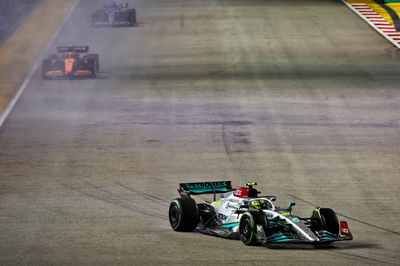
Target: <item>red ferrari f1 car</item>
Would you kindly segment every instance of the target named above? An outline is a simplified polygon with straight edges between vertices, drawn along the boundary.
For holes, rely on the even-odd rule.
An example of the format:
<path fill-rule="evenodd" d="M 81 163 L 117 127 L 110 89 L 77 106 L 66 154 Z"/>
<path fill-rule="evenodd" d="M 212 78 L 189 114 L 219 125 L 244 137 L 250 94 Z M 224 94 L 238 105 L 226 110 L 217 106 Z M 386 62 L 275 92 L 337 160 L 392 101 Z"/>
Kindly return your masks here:
<path fill-rule="evenodd" d="M 72 46 L 61 46 L 57 47 L 58 54 L 52 54 L 47 58 L 42 61 L 42 76 L 44 79 L 61 78 L 67 78 L 69 79 L 83 77 L 95 78 L 99 70 L 99 58 L 98 54 L 88 54 L 89 50 L 88 46 Z"/>

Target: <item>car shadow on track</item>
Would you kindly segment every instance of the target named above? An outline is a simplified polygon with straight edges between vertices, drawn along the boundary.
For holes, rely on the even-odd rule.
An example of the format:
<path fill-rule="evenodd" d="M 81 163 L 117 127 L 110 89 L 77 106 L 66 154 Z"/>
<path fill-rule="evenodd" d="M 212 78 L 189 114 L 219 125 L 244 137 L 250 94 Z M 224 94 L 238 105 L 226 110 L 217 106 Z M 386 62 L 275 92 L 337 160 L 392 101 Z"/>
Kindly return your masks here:
<path fill-rule="evenodd" d="M 353 242 L 351 243 L 341 243 L 337 244 L 319 245 L 300 244 L 278 245 L 277 244 L 271 245 L 266 245 L 267 248 L 272 249 L 281 249 L 300 250 L 313 250 L 317 249 L 332 250 L 336 250 L 343 249 L 347 250 L 360 249 L 378 249 L 382 248 L 380 245 L 372 243 L 361 243 Z"/>
<path fill-rule="evenodd" d="M 316 245 L 304 243 L 300 243 L 278 244 L 273 244 L 257 245 L 254 247 L 263 248 L 273 249 L 302 250 L 347 250 L 364 249 L 382 249 L 381 245 L 373 243 L 358 242 L 350 241 L 343 241 L 345 242 L 337 243 L 339 242 L 320 245 Z M 240 242 L 240 240 L 227 238 L 217 236 L 210 234 L 202 233 L 200 234 L 205 235 L 208 237 L 215 237 L 223 239 L 227 241 Z M 197 232 L 186 232 L 189 233 L 199 233 Z"/>

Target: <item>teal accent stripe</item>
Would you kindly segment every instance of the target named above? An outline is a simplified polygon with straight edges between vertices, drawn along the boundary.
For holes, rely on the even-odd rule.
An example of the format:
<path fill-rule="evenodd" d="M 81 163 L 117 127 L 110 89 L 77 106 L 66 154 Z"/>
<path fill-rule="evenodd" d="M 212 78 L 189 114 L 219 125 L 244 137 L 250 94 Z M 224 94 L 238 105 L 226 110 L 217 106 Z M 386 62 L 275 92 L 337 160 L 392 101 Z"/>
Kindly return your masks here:
<path fill-rule="evenodd" d="M 275 234 L 274 234 L 268 237 L 268 239 L 281 238 L 286 236 L 282 233 L 277 233 Z"/>
<path fill-rule="evenodd" d="M 281 236 L 283 237 L 277 237 L 272 239 L 270 238 L 266 239 L 269 241 L 275 241 L 287 239 L 293 239 L 285 236 Z"/>
<path fill-rule="evenodd" d="M 277 233 L 273 235 L 268 237 L 267 240 L 267 242 L 284 242 L 295 241 L 299 241 L 302 239 L 294 238 L 291 236 L 286 236 L 285 234 L 281 233 Z"/>
<path fill-rule="evenodd" d="M 237 226 L 239 225 L 238 221 L 237 223 L 233 223 L 227 224 L 222 225 L 221 227 L 226 228 Z"/>
<path fill-rule="evenodd" d="M 321 237 L 321 239 L 326 239 L 324 238 L 331 239 L 336 239 L 338 236 L 335 234 L 333 234 L 327 231 L 320 231 Z"/>
<path fill-rule="evenodd" d="M 286 228 L 291 229 L 292 228 L 291 225 L 288 225 L 280 222 L 274 221 L 268 221 L 272 224 L 273 224 L 285 227 Z"/>
<path fill-rule="evenodd" d="M 189 188 L 190 192 L 199 193 L 212 192 L 215 190 L 209 189 L 196 189 L 190 188 L 190 190 Z M 226 192 L 229 190 L 225 188 L 218 188 L 214 191 L 219 192 Z"/>
<path fill-rule="evenodd" d="M 272 241 L 270 242 L 285 242 L 296 241 L 300 241 L 298 239 L 294 239 L 286 238 L 288 239 L 284 239 Z"/>

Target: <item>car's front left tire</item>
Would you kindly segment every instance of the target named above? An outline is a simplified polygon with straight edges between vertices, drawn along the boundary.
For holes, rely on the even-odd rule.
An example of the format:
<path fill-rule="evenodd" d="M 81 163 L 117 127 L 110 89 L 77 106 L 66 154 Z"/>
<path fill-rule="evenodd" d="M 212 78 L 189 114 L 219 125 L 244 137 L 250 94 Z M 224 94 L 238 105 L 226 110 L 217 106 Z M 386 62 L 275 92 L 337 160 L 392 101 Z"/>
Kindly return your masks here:
<path fill-rule="evenodd" d="M 244 245 L 255 245 L 259 244 L 259 242 L 257 238 L 257 225 L 261 225 L 263 227 L 264 233 L 265 235 L 268 225 L 267 227 L 268 222 L 266 218 L 263 213 L 258 212 L 254 211 L 248 211 L 243 214 L 240 220 L 239 229 L 239 233 L 240 239 Z"/>

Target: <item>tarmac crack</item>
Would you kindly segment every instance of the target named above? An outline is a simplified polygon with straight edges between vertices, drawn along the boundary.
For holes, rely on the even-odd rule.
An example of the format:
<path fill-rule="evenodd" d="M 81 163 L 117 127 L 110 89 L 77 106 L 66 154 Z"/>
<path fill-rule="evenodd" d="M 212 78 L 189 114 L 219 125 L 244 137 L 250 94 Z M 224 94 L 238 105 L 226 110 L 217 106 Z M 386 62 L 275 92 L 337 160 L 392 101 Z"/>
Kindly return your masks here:
<path fill-rule="evenodd" d="M 159 204 L 161 203 L 163 205 L 168 206 L 170 205 L 166 203 L 164 199 L 159 198 L 150 194 L 139 191 L 132 188 L 121 183 L 117 182 L 115 182 L 115 184 L 124 188 L 130 191 L 135 193 L 135 194 L 140 196 L 145 199 L 152 201 Z"/>
<path fill-rule="evenodd" d="M 225 126 L 223 123 L 222 128 L 222 136 L 225 153 L 227 154 L 229 160 L 233 163 L 233 158 L 232 160 L 231 153 L 229 147 L 227 143 L 227 138 L 226 133 Z"/>
<path fill-rule="evenodd" d="M 144 210 L 136 206 L 132 206 L 130 202 L 126 202 L 126 200 L 122 200 L 118 198 L 110 191 L 99 186 L 93 184 L 89 182 L 84 183 L 89 187 L 72 187 L 66 184 L 62 184 L 67 188 L 78 192 L 88 197 L 108 203 L 116 205 L 130 211 L 134 211 L 145 215 L 165 220 L 164 216 L 149 210 Z"/>

